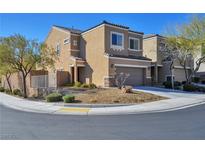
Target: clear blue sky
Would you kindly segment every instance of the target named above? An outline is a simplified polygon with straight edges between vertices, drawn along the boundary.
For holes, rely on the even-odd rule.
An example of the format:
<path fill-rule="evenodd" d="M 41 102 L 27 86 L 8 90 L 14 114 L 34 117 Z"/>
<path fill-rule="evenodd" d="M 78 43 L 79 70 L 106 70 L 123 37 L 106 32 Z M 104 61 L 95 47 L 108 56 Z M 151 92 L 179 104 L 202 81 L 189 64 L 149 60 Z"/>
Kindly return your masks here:
<path fill-rule="evenodd" d="M 167 26 L 167 25 L 178 24 L 188 21 L 193 14 L 99 14 L 95 13 L 89 14 L 80 14 L 82 13 L 76 14 L 69 13 L 67 14 L 0 14 L 0 36 L 8 36 L 17 33 L 23 34 L 25 36 L 30 39 L 38 39 L 39 41 L 43 41 L 47 35 L 52 25 L 56 25 L 68 27 L 73 27 L 77 29 L 85 30 L 89 28 L 98 24 L 104 20 L 114 23 L 123 25 L 128 26 L 133 30 L 144 32 L 146 34 L 154 33 L 161 34 Z M 205 14 L 200 14 L 204 16 Z"/>

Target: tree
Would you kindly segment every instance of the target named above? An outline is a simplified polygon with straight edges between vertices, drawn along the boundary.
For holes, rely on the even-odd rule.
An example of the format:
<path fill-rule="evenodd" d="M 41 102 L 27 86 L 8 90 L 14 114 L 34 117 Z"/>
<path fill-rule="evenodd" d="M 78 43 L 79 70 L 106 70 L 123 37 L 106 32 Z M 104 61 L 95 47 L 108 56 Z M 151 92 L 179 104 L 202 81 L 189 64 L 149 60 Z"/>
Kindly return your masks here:
<path fill-rule="evenodd" d="M 13 70 L 11 66 L 4 62 L 4 61 L 1 57 L 0 59 L 0 75 L 1 77 L 4 76 L 6 80 L 9 87 L 9 90 L 12 91 L 12 89 L 10 81 L 11 74 L 15 72 L 14 68 Z M 1 51 L 9 52 L 8 49 L 9 48 L 5 48 L 7 47 L 2 45 L 0 47 L 0 57 L 4 56 L 3 55 L 3 53 Z"/>
<path fill-rule="evenodd" d="M 175 46 L 175 47 L 178 52 L 178 58 L 177 58 L 180 64 L 184 69 L 187 83 L 190 83 L 193 76 L 199 69 L 201 65 L 201 64 L 205 62 L 205 52 L 203 47 L 205 43 L 205 18 L 193 17 L 191 21 L 187 24 L 188 23 L 181 25 L 176 26 L 174 30 L 175 32 L 172 34 L 167 36 L 168 39 L 171 40 L 171 44 Z M 197 66 L 191 66 L 191 69 L 190 74 L 187 69 L 187 64 L 193 61 L 195 58 L 195 65 Z M 199 58 L 199 53 L 203 53 L 202 54 Z"/>
<path fill-rule="evenodd" d="M 167 39 L 165 38 L 162 42 L 161 40 L 159 47 L 160 45 L 159 50 L 163 57 L 162 62 L 167 63 L 169 63 L 169 70 L 171 74 L 171 79 L 172 89 L 174 89 L 174 81 L 173 77 L 174 73 L 173 75 L 174 65 L 174 61 L 177 59 L 178 55 L 178 51 L 175 46 L 175 44 L 173 44 L 172 39 Z"/>
<path fill-rule="evenodd" d="M 193 41 L 195 46 L 195 50 L 196 51 L 192 52 L 192 55 L 195 60 L 195 68 L 194 66 L 191 70 L 191 73 L 188 80 L 191 80 L 191 77 L 196 74 L 196 73 L 199 69 L 202 63 L 205 63 L 205 28 L 205 17 L 194 16 L 192 19 L 192 21 L 187 25 L 183 25 L 181 29 L 182 33 L 182 36 L 186 37 L 188 39 Z"/>
<path fill-rule="evenodd" d="M 31 70 L 36 70 L 37 66 L 42 68 L 45 69 L 45 68 L 53 66 L 53 65 L 55 61 L 56 54 L 53 50 L 48 48 L 45 44 L 40 43 L 35 40 L 27 40 L 24 36 L 17 34 L 16 35 L 8 37 L 1 38 L 0 45 L 2 47 L 0 51 L 0 59 L 3 63 L 8 65 L 9 66 L 13 69 L 21 73 L 23 82 L 23 92 L 25 99 L 27 96 L 27 90 L 26 79 Z"/>
<path fill-rule="evenodd" d="M 10 81 L 11 74 L 15 72 L 15 70 L 14 70 L 10 67 L 7 65 L 3 65 L 0 61 L 0 76 L 4 76 L 6 80 L 9 87 L 9 89 L 12 93 L 12 89 Z"/>
<path fill-rule="evenodd" d="M 115 78 L 115 82 L 118 88 L 120 89 L 125 86 L 124 84 L 127 79 L 130 75 L 129 73 L 125 73 L 121 72 L 122 73 L 117 74 Z"/>
<path fill-rule="evenodd" d="M 186 82 L 189 83 L 192 81 L 190 80 L 192 76 L 192 75 L 188 70 L 187 68 L 190 67 L 192 68 L 194 66 L 190 63 L 194 62 L 193 61 L 194 54 L 198 49 L 198 47 L 195 41 L 193 40 L 188 39 L 183 37 L 178 37 L 180 36 L 173 38 L 172 39 L 175 45 L 176 49 L 178 52 L 178 56 L 177 58 L 180 64 L 183 68 L 185 73 Z M 190 65 L 187 64 L 191 64 L 191 67 Z"/>

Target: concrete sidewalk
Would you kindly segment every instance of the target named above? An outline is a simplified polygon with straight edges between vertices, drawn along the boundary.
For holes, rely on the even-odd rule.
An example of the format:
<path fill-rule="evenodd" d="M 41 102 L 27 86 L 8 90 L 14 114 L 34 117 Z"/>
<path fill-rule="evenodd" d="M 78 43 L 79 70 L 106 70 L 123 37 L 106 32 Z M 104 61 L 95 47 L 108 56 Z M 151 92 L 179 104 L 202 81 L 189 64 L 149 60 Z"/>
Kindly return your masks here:
<path fill-rule="evenodd" d="M 177 94 L 177 97 L 171 97 L 171 99 L 162 100 L 153 102 L 140 104 L 123 106 L 101 107 L 74 107 L 62 106 L 51 103 L 49 103 L 34 101 L 27 100 L 2 93 L 0 93 L 0 104 L 14 109 L 31 112 L 42 113 L 57 114 L 78 115 L 111 115 L 132 114 L 150 113 L 159 112 L 163 112 L 181 109 L 198 105 L 205 104 L 205 96 L 200 94 L 196 94 L 193 98 L 193 96 L 189 97 L 185 97 L 182 93 L 181 96 Z M 158 92 L 154 91 L 157 93 L 163 95 L 168 92 Z M 147 92 L 153 93 L 155 93 L 148 90 L 147 89 Z M 141 89 L 141 91 L 146 91 L 146 90 Z"/>

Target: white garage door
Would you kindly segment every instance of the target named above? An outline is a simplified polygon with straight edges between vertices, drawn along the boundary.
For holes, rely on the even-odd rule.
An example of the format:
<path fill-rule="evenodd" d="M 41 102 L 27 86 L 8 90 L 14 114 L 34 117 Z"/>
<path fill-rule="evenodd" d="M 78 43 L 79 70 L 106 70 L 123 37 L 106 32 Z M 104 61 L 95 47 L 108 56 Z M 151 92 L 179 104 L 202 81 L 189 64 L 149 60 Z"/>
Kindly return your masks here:
<path fill-rule="evenodd" d="M 139 85 L 143 85 L 144 81 L 144 75 L 143 75 L 144 73 L 143 68 L 139 68 L 123 67 L 116 67 L 116 73 L 119 74 L 123 72 L 124 73 L 129 73 L 130 75 L 127 79 L 125 83 L 125 85 L 129 85 L 134 86 Z"/>

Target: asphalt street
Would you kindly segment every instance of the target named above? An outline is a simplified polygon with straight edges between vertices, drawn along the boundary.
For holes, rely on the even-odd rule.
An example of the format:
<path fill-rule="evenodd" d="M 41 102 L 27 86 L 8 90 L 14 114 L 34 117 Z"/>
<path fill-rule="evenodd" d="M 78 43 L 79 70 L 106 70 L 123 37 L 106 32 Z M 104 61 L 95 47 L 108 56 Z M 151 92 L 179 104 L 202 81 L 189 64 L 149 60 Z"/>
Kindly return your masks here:
<path fill-rule="evenodd" d="M 30 139 L 28 140 L 35 139 L 33 140 L 48 139 L 54 140 L 56 139 L 60 140 L 81 139 L 101 139 L 121 139 L 119 140 L 132 139 L 205 139 L 205 105 L 196 106 L 191 108 L 182 109 L 182 110 L 159 113 L 131 115 L 105 116 L 81 116 L 59 115 L 55 115 L 35 113 L 26 112 L 14 110 L 0 105 L 0 139 Z"/>

